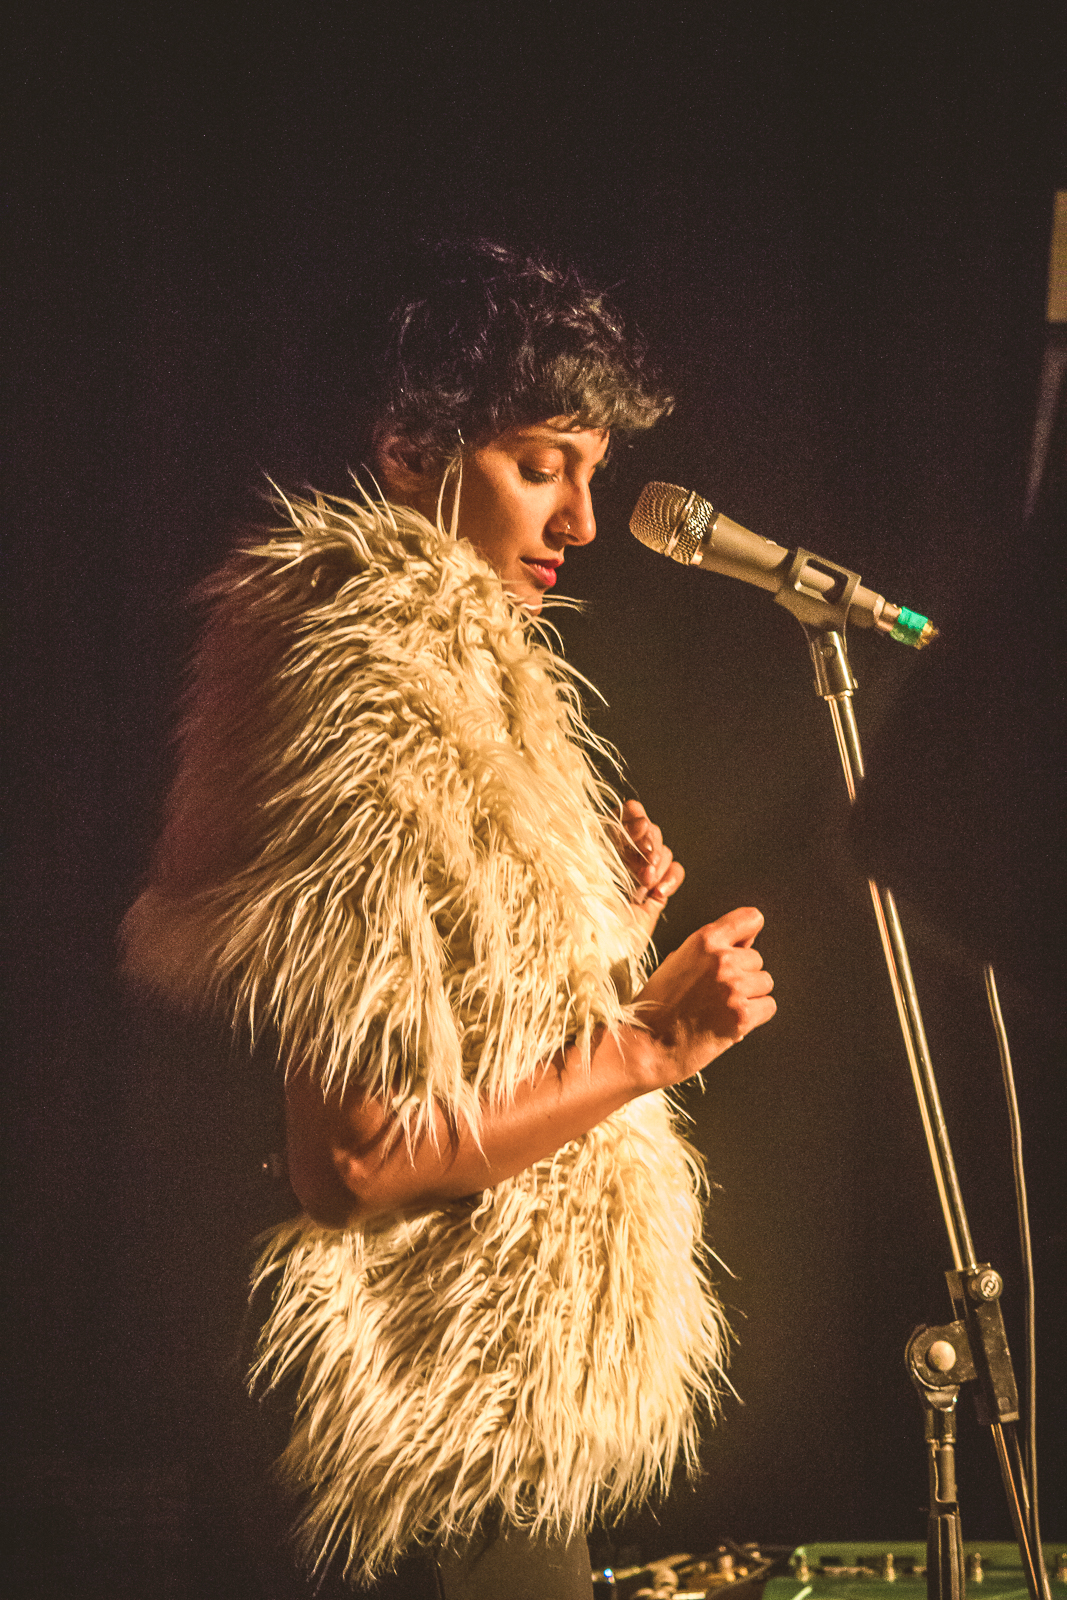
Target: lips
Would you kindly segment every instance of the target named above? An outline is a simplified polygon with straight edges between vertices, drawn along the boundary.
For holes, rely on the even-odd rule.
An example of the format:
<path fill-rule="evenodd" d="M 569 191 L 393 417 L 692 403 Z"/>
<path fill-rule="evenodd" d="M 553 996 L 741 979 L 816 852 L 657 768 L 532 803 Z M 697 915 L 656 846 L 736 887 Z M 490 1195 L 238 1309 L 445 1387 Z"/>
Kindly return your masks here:
<path fill-rule="evenodd" d="M 557 569 L 562 563 L 558 561 L 539 561 L 528 558 L 522 558 L 522 562 L 540 584 L 547 589 L 553 587 L 557 580 Z"/>

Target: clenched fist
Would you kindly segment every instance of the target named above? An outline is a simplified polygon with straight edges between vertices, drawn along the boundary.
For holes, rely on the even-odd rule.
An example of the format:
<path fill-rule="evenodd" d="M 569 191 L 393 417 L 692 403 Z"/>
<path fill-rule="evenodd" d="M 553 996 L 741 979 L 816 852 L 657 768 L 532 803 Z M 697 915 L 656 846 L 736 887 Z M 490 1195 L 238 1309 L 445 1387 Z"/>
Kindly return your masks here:
<path fill-rule="evenodd" d="M 682 1082 L 706 1067 L 710 1062 L 777 1012 L 772 995 L 773 981 L 753 943 L 765 923 L 762 914 L 754 908 L 739 908 L 697 930 L 656 969 L 638 998 L 639 1015 L 649 1030 L 654 1066 L 663 1084 Z"/>

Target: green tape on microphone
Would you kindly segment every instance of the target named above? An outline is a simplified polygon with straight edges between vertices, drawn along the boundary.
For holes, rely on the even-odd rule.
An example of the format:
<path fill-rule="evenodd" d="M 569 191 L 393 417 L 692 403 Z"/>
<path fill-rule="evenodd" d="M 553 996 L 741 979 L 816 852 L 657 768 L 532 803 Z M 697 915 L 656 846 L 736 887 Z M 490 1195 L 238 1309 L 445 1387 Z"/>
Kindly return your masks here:
<path fill-rule="evenodd" d="M 937 635 L 927 618 L 903 606 L 890 632 L 890 637 L 899 642 L 917 648 L 921 648 Z"/>

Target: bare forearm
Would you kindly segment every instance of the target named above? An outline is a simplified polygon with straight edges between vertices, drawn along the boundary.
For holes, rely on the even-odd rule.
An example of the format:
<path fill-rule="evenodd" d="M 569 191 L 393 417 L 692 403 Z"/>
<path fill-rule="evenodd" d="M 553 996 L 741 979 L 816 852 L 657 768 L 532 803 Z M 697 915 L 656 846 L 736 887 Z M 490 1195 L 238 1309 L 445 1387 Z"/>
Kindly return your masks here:
<path fill-rule="evenodd" d="M 342 1226 L 356 1219 L 392 1211 L 425 1210 L 502 1182 L 579 1137 L 631 1100 L 654 1089 L 685 1081 L 774 1014 L 773 985 L 752 942 L 763 923 L 759 912 L 743 907 L 695 932 L 655 970 L 639 997 L 640 1015 L 649 1027 L 599 1031 L 588 1066 L 575 1046 L 537 1067 L 513 1098 L 500 1105 L 483 1104 L 477 1131 L 435 1107 L 433 1129 L 409 1148 L 387 1103 L 350 1094 L 325 1095 L 307 1067 L 291 1073 L 287 1088 L 290 1179 L 307 1212 L 326 1226 Z"/>
<path fill-rule="evenodd" d="M 328 1099 L 305 1071 L 292 1074 L 287 1088 L 290 1179 L 308 1213 L 327 1226 L 341 1226 L 356 1219 L 390 1211 L 424 1210 L 501 1183 L 583 1134 L 614 1111 L 658 1084 L 654 1045 L 648 1034 L 628 1027 L 614 1036 L 602 1029 L 597 1034 L 588 1068 L 574 1045 L 540 1068 L 506 1105 L 484 1106 L 477 1136 L 467 1123 L 451 1124 L 442 1109 L 436 1108 L 434 1136 L 424 1135 L 410 1151 L 404 1139 L 388 1138 L 393 1129 L 388 1111 L 380 1101 Z"/>

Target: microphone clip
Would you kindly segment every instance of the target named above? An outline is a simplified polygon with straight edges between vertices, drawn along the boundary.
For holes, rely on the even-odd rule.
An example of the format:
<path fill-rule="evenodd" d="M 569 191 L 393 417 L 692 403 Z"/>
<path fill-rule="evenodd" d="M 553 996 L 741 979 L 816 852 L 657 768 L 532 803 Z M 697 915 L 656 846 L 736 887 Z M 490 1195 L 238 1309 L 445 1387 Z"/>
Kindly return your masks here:
<path fill-rule="evenodd" d="M 853 598 L 861 580 L 859 574 L 822 558 L 799 547 L 792 554 L 779 586 L 773 597 L 775 602 L 788 611 L 803 625 L 825 630 L 844 630 Z M 812 584 L 811 576 L 813 572 L 831 580 L 829 589 Z"/>

